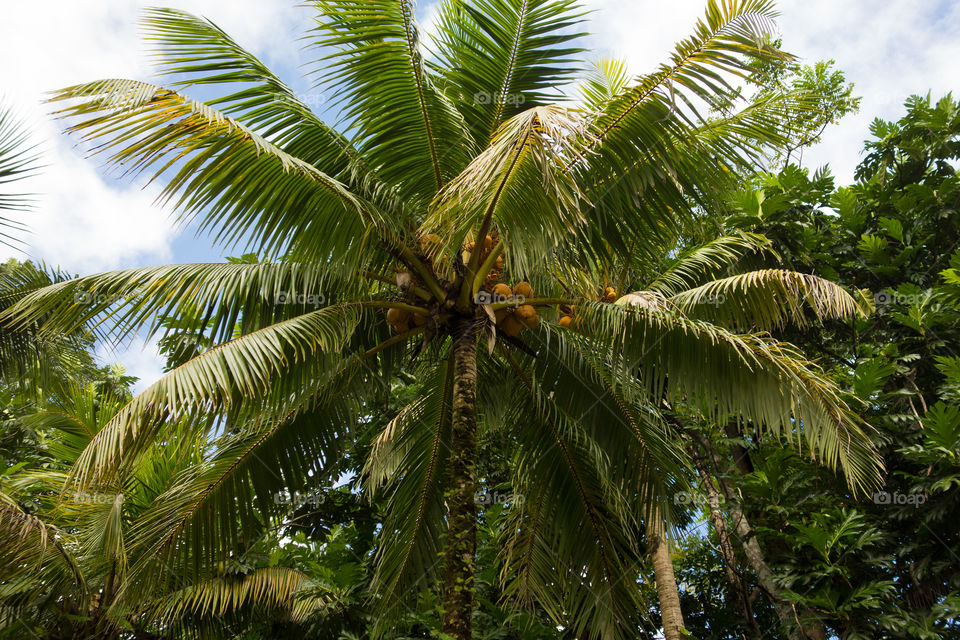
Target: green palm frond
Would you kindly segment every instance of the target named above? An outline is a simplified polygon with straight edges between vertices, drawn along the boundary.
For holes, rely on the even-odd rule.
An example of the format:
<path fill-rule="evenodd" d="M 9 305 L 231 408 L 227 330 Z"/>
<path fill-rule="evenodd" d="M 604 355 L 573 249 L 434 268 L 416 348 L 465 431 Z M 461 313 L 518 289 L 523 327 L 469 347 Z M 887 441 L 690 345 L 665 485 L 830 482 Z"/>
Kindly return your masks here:
<path fill-rule="evenodd" d="M 819 322 L 829 319 L 848 321 L 867 315 L 854 298 L 841 286 L 813 275 L 784 270 L 769 269 L 746 273 L 715 280 L 701 286 L 676 293 L 668 299 L 670 303 L 689 317 L 712 322 L 737 331 L 767 331 L 789 324 L 805 327 L 809 324 L 808 309 Z"/>
<path fill-rule="evenodd" d="M 637 373 L 654 398 L 666 398 L 670 403 L 685 402 L 700 410 L 713 421 L 724 422 L 732 416 L 785 436 L 799 447 L 804 442 L 822 462 L 833 468 L 841 468 L 853 490 L 864 490 L 878 482 L 881 463 L 860 419 L 852 412 L 835 385 L 827 379 L 793 346 L 762 335 L 733 333 L 719 326 L 688 318 L 668 309 L 651 309 L 591 303 L 577 308 L 577 330 L 593 339 L 595 346 L 612 356 L 621 356 L 626 367 L 617 377 Z"/>
<path fill-rule="evenodd" d="M 55 590 L 76 585 L 81 592 L 85 582 L 78 558 L 74 554 L 76 546 L 72 535 L 37 516 L 29 514 L 19 507 L 11 496 L 0 493 L 0 586 L 6 603 L 29 599 L 30 595 L 47 594 Z"/>
<path fill-rule="evenodd" d="M 282 384 L 261 396 L 265 401 L 240 413 L 227 424 L 245 428 L 216 440 L 217 450 L 202 463 L 182 469 L 131 530 L 133 553 L 138 560 L 131 571 L 143 581 L 130 587 L 127 597 L 186 576 L 204 577 L 217 562 L 263 535 L 271 519 L 289 512 L 290 505 L 281 498 L 298 491 L 316 490 L 311 484 L 337 462 L 351 434 L 350 425 L 355 423 L 361 400 L 371 387 L 363 377 L 367 370 L 360 358 L 351 358 L 334 367 L 310 367 L 296 377 L 303 389 L 294 399 L 287 399 Z"/>
<path fill-rule="evenodd" d="M 246 333 L 283 319 L 330 304 L 343 297 L 360 297 L 364 285 L 355 277 L 345 281 L 334 267 L 318 263 L 221 263 L 170 265 L 119 270 L 71 279 L 28 291 L 7 313 L 8 322 L 16 328 L 43 319 L 41 334 L 54 334 L 74 331 L 90 323 L 110 326 L 107 337 L 120 341 L 141 330 L 151 337 L 163 329 L 162 318 L 179 317 L 182 331 L 204 332 L 216 342 L 229 340 L 237 330 Z M 187 311 L 203 310 L 199 317 L 187 316 Z"/>
<path fill-rule="evenodd" d="M 149 606 L 145 616 L 159 623 L 175 625 L 185 620 L 193 621 L 198 618 L 217 619 L 244 609 L 262 612 L 283 612 L 289 615 L 291 606 L 300 590 L 309 583 L 309 578 L 297 569 L 279 566 L 257 568 L 248 574 L 226 575 L 190 585 L 165 595 Z"/>
<path fill-rule="evenodd" d="M 569 175 L 561 171 L 562 157 L 568 149 L 570 131 L 579 127 L 575 113 L 561 107 L 531 107 L 501 125 L 489 147 L 476 157 L 462 173 L 450 182 L 434 203 L 425 225 L 426 230 L 441 233 L 448 237 L 448 248 L 457 248 L 471 229 L 485 235 L 494 224 L 506 241 L 506 256 L 520 273 L 532 271 L 538 263 L 552 254 L 553 248 L 569 235 L 571 229 L 586 222 L 580 211 L 579 190 Z"/>
<path fill-rule="evenodd" d="M 721 168 L 739 164 L 741 151 L 754 149 L 753 139 L 717 140 L 696 130 L 709 122 L 698 112 L 697 101 L 732 90 L 731 80 L 750 74 L 752 60 L 782 60 L 786 55 L 764 44 L 772 27 L 772 3 L 767 0 L 740 0 L 729 2 L 710 0 L 704 17 L 695 26 L 694 36 L 679 43 L 670 61 L 655 72 L 639 78 L 637 83 L 609 102 L 592 122 L 591 135 L 583 138 L 583 147 L 576 165 L 589 200 L 598 203 L 597 221 L 608 228 L 604 238 L 632 237 L 636 234 L 663 237 L 687 214 L 691 201 L 712 202 L 713 191 L 729 181 Z"/>
<path fill-rule="evenodd" d="M 762 251 L 770 252 L 772 249 L 770 241 L 762 235 L 749 233 L 738 233 L 718 237 L 704 244 L 685 251 L 672 260 L 664 270 L 644 288 L 669 296 L 694 287 L 712 276 L 717 276 L 733 266 L 746 255 Z"/>
<path fill-rule="evenodd" d="M 630 77 L 625 61 L 611 58 L 601 58 L 591 63 L 587 68 L 586 73 L 579 86 L 580 96 L 585 108 L 591 111 L 600 111 L 607 103 L 623 93 L 629 85 Z"/>
<path fill-rule="evenodd" d="M 335 354 L 349 339 L 358 322 L 359 311 L 357 305 L 347 304 L 322 309 L 273 324 L 210 349 L 167 374 L 133 399 L 101 430 L 81 456 L 74 470 L 78 484 L 85 487 L 97 475 L 114 471 L 122 460 L 130 461 L 149 444 L 165 420 L 201 415 L 223 414 L 245 399 L 251 401 L 270 391 L 273 377 L 289 374 L 297 364 L 327 356 L 326 366 L 331 366 L 338 358 Z M 294 377 L 289 382 L 291 392 L 299 380 Z"/>
<path fill-rule="evenodd" d="M 195 101 L 169 89 L 139 81 L 113 79 L 73 86 L 56 92 L 51 101 L 70 101 L 74 103 L 56 112 L 56 116 L 73 120 L 67 131 L 80 134 L 100 154 L 113 150 L 108 160 L 128 173 L 150 172 L 152 180 L 164 175 L 163 201 L 172 201 L 188 221 L 202 215 L 199 230 L 213 232 L 216 240 L 230 244 L 241 242 L 255 244 L 269 255 L 297 246 L 318 250 L 314 257 L 354 258 L 369 225 L 382 223 L 381 215 L 341 183 L 305 161 L 290 154 L 236 120 L 203 103 Z"/>
<path fill-rule="evenodd" d="M 501 124 L 523 110 L 563 100 L 559 88 L 576 74 L 575 57 L 584 50 L 572 45 L 584 34 L 573 31 L 582 21 L 584 11 L 577 1 L 569 0 L 469 0 L 442 3 L 437 21 L 436 47 L 438 60 L 435 67 L 452 99 L 458 103 L 478 145 L 482 147 L 488 144 Z"/>
<path fill-rule="evenodd" d="M 453 359 L 450 355 L 443 366 L 434 367 L 425 374 L 423 394 L 400 412 L 375 439 L 373 449 L 364 469 L 368 487 L 387 496 L 382 542 L 377 556 L 373 584 L 383 616 L 378 617 L 385 625 L 396 608 L 415 600 L 417 592 L 429 588 L 438 571 L 446 528 L 444 524 L 446 479 L 451 432 L 453 380 Z"/>
<path fill-rule="evenodd" d="M 285 152 L 306 162 L 346 184 L 353 186 L 355 178 L 367 178 L 357 152 L 342 134 L 322 121 L 313 110 L 308 96 L 300 96 L 275 75 L 258 59 L 212 22 L 178 10 L 166 8 L 146 9 L 144 21 L 146 39 L 157 46 L 152 58 L 161 74 L 175 76 L 174 86 L 185 87 L 197 86 L 226 87 L 231 93 L 205 102 L 250 127 Z"/>
<path fill-rule="evenodd" d="M 524 407 L 518 419 L 534 428 L 516 430 L 517 448 L 512 467 L 514 498 L 503 530 L 501 567 L 504 595 L 522 606 L 537 602 L 557 624 L 602 637 L 616 634 L 617 626 L 635 621 L 642 608 L 633 576 L 639 573 L 637 521 L 627 496 L 635 467 L 624 469 L 611 463 L 610 456 L 584 428 L 577 415 L 568 412 L 567 399 L 552 392 L 551 380 L 546 385 L 517 367 L 518 406 Z M 610 412 L 609 406 L 597 411 Z"/>
<path fill-rule="evenodd" d="M 34 175 L 38 167 L 39 155 L 29 141 L 29 132 L 15 117 L 12 111 L 4 105 L 0 104 L 0 215 L 0 243 L 13 247 L 13 242 L 20 241 L 8 232 L 21 232 L 25 230 L 23 223 L 7 216 L 13 213 L 29 211 L 32 205 L 31 195 L 9 190 L 13 184 Z"/>
<path fill-rule="evenodd" d="M 324 71 L 324 83 L 344 99 L 346 124 L 357 133 L 355 143 L 363 157 L 370 160 L 373 169 L 388 183 L 398 188 L 404 198 L 419 196 L 427 201 L 466 166 L 474 148 L 467 126 L 451 101 L 443 95 L 425 66 L 412 0 L 372 0 L 361 3 L 344 0 L 311 0 L 310 4 L 318 10 L 317 24 L 309 37 L 316 46 L 334 51 L 323 59 L 332 66 Z"/>

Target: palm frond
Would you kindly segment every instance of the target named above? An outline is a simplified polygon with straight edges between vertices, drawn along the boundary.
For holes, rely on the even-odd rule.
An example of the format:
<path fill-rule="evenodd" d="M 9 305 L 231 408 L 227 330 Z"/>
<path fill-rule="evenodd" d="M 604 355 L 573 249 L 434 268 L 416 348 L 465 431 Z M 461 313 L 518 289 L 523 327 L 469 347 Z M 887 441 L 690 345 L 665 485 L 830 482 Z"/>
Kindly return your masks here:
<path fill-rule="evenodd" d="M 571 229 L 583 224 L 586 220 L 580 213 L 579 191 L 569 175 L 560 171 L 560 161 L 571 131 L 578 126 L 576 116 L 562 107 L 532 107 L 501 125 L 489 147 L 474 159 L 462 173 L 450 182 L 434 203 L 424 225 L 426 230 L 440 233 L 448 239 L 448 248 L 456 251 L 466 236 L 486 224 L 496 226 L 506 243 L 506 256 L 518 273 L 530 271 L 551 253 L 555 246 L 570 236 Z"/>
<path fill-rule="evenodd" d="M 243 242 L 272 256 L 291 247 L 310 247 L 315 257 L 344 259 L 354 266 L 367 227 L 384 221 L 371 205 L 349 191 L 345 185 L 307 162 L 289 154 L 238 121 L 201 102 L 194 101 L 174 91 L 145 82 L 113 79 L 73 86 L 56 92 L 51 101 L 73 101 L 72 105 L 56 112 L 56 116 L 73 120 L 67 131 L 80 134 L 85 142 L 92 143 L 97 154 L 113 151 L 108 159 L 128 173 L 150 172 L 152 180 L 164 175 L 165 185 L 160 198 L 181 210 L 186 221 L 202 215 L 198 230 L 212 232 L 216 241 L 231 245 Z"/>
<path fill-rule="evenodd" d="M 841 468 L 850 486 L 857 491 L 876 486 L 882 465 L 862 422 L 844 401 L 838 388 L 831 382 L 793 346 L 759 334 L 737 334 L 719 326 L 688 318 L 669 309 L 652 309 L 591 303 L 577 307 L 576 330 L 592 338 L 596 349 L 608 350 L 605 357 L 621 354 L 625 367 L 617 376 L 638 375 L 654 398 L 664 398 L 671 403 L 683 401 L 698 409 L 712 420 L 722 422 L 732 417 L 751 421 L 759 428 L 782 434 L 800 448 L 805 443 L 822 462 L 833 468 Z"/>
<path fill-rule="evenodd" d="M 584 50 L 573 45 L 574 41 L 586 34 L 575 32 L 585 12 L 575 0 L 467 0 L 442 3 L 438 17 L 435 38 L 438 61 L 434 66 L 445 85 L 445 89 L 460 106 L 474 139 L 482 147 L 488 144 L 501 124 L 523 110 L 563 100 L 559 88 L 568 81 L 577 70 L 574 58 Z"/>
<path fill-rule="evenodd" d="M 335 51 L 324 58 L 332 66 L 324 72 L 326 85 L 344 98 L 346 124 L 357 133 L 355 142 L 360 153 L 384 180 L 400 190 L 401 199 L 419 196 L 426 202 L 466 165 L 474 147 L 465 123 L 453 104 L 441 92 L 424 64 L 412 0 L 372 0 L 361 3 L 344 0 L 313 0 L 309 3 L 318 10 L 317 24 L 309 37 L 317 47 Z"/>
<path fill-rule="evenodd" d="M 639 78 L 638 82 L 610 101 L 592 122 L 590 135 L 582 138 L 582 150 L 571 166 L 577 167 L 579 179 L 591 202 L 596 203 L 596 222 L 607 229 L 603 236 L 611 241 L 642 235 L 665 237 L 673 231 L 694 202 L 712 202 L 715 191 L 730 179 L 721 169 L 740 164 L 740 153 L 754 149 L 754 139 L 721 139 L 706 135 L 710 122 L 697 105 L 698 100 L 710 103 L 711 96 L 732 91 L 731 80 L 750 74 L 752 60 L 784 60 L 785 54 L 764 44 L 772 27 L 772 3 L 767 0 L 747 0 L 725 1 L 709 0 L 705 16 L 695 26 L 694 36 L 679 43 L 670 61 L 653 73 Z M 766 140 L 777 132 L 763 131 Z"/>
<path fill-rule="evenodd" d="M 9 190 L 13 184 L 34 175 L 38 168 L 39 155 L 34 147 L 30 145 L 29 132 L 15 117 L 12 111 L 7 106 L 0 104 L 0 215 L 0 243 L 13 248 L 19 240 L 9 233 L 21 232 L 25 230 L 23 223 L 7 216 L 14 213 L 29 211 L 32 206 L 32 200 L 29 194 Z"/>
<path fill-rule="evenodd" d="M 689 317 L 707 321 L 738 331 L 767 331 L 790 324 L 805 328 L 809 323 L 809 310 L 818 321 L 834 319 L 848 322 L 866 315 L 852 296 L 841 286 L 813 275 L 784 270 L 769 269 L 740 274 L 712 281 L 698 287 L 678 292 L 669 298 L 670 303 Z"/>
<path fill-rule="evenodd" d="M 344 298 L 360 297 L 362 284 L 355 278 L 343 279 L 335 268 L 321 263 L 218 263 L 173 265 L 124 269 L 67 280 L 26 292 L 4 315 L 11 326 L 18 327 L 38 323 L 41 335 L 53 335 L 74 331 L 90 323 L 101 326 L 109 322 L 110 329 L 104 336 L 121 341 L 137 331 L 151 337 L 164 329 L 162 318 L 177 317 L 179 330 L 199 333 L 204 332 L 216 343 L 232 338 L 235 332 L 245 333 Z M 190 315 L 194 310 L 201 310 L 200 315 Z"/>
<path fill-rule="evenodd" d="M 401 411 L 376 438 L 364 470 L 369 489 L 382 491 L 387 499 L 382 542 L 377 555 L 373 583 L 381 613 L 378 619 L 387 625 L 392 611 L 416 599 L 417 592 L 428 589 L 437 573 L 443 548 L 446 480 L 451 432 L 454 360 L 451 354 L 443 366 L 432 367 L 424 376 L 422 395 Z"/>
<path fill-rule="evenodd" d="M 591 111 L 599 111 L 612 100 L 623 93 L 629 85 L 630 78 L 625 61 L 611 58 L 601 58 L 589 64 L 579 87 L 580 96 L 585 108 Z"/>
<path fill-rule="evenodd" d="M 520 420 L 533 427 L 516 431 L 517 445 L 511 471 L 515 498 L 504 523 L 500 558 L 504 595 L 522 606 L 537 602 L 558 625 L 568 626 L 578 634 L 598 638 L 618 635 L 616 629 L 636 623 L 643 608 L 635 581 L 639 571 L 637 521 L 627 495 L 634 480 L 629 471 L 611 463 L 610 456 L 584 428 L 577 415 L 568 412 L 568 398 L 550 392 L 555 383 L 552 379 L 541 382 L 517 366 L 517 400 L 522 408 Z M 602 402 L 596 413 L 617 413 L 626 408 Z M 549 372 L 551 378 L 575 379 L 575 374 Z"/>
<path fill-rule="evenodd" d="M 665 296 L 670 296 L 701 284 L 704 280 L 717 275 L 730 268 L 746 255 L 762 251 L 773 251 L 770 241 L 762 235 L 749 233 L 736 233 L 718 237 L 708 242 L 685 251 L 672 260 L 668 266 L 652 281 L 644 288 L 650 291 L 655 291 Z"/>
<path fill-rule="evenodd" d="M 220 345 L 205 352 L 170 372 L 134 398 L 100 431 L 78 460 L 73 472 L 79 486 L 86 486 L 96 475 L 116 471 L 118 463 L 132 461 L 149 445 L 164 421 L 187 418 L 192 415 L 223 414 L 245 399 L 259 398 L 269 390 L 274 376 L 282 377 L 295 365 L 309 360 L 319 362 L 326 353 L 325 365 L 332 366 L 338 358 L 336 353 L 350 337 L 357 324 L 359 313 L 356 305 L 347 304 L 322 309 L 273 324 Z M 295 377 L 288 384 L 295 385 Z"/>

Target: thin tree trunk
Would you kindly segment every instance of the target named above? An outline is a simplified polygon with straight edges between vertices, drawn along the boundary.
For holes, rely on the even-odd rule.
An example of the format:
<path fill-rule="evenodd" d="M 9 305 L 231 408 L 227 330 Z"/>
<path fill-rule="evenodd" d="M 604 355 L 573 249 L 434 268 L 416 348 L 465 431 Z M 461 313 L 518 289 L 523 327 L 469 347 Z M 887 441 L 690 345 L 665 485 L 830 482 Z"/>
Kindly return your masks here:
<path fill-rule="evenodd" d="M 448 532 L 445 555 L 443 598 L 442 632 L 459 640 L 470 640 L 472 635 L 472 618 L 474 594 L 474 576 L 476 541 L 476 440 L 477 436 L 476 399 L 477 368 L 476 355 L 476 324 L 470 317 L 455 320 L 453 329 L 454 371 L 450 465 L 450 487 L 446 495 L 448 523 Z"/>
<path fill-rule="evenodd" d="M 747 591 L 747 586 L 737 569 L 737 561 L 727 523 L 720 508 L 720 496 L 713 482 L 695 445 L 691 445 L 690 450 L 695 467 L 707 493 L 709 505 L 709 518 L 718 536 L 720 552 L 723 558 L 725 572 L 736 601 L 737 610 L 744 619 L 747 635 L 752 640 L 761 640 L 762 634 L 754 617 L 751 600 Z"/>
<path fill-rule="evenodd" d="M 762 550 L 729 482 L 718 473 L 716 477 L 722 493 L 729 506 L 729 512 L 734 528 L 743 548 L 746 559 L 757 576 L 760 586 L 767 594 L 790 640 L 826 640 L 827 636 L 823 625 L 815 620 L 810 610 L 801 606 L 800 609 L 806 619 L 802 624 L 796 607 L 785 599 L 772 571 L 766 561 Z M 723 469 L 723 464 L 718 452 L 709 440 L 700 434 L 692 431 L 687 431 L 707 453 L 715 470 L 719 471 Z"/>
<path fill-rule="evenodd" d="M 665 533 L 665 527 L 662 519 L 658 513 L 649 527 L 649 536 L 651 544 L 651 558 L 654 571 L 655 584 L 660 605 L 662 626 L 666 640 L 685 640 L 686 636 L 678 590 L 669 549 L 669 543 Z"/>

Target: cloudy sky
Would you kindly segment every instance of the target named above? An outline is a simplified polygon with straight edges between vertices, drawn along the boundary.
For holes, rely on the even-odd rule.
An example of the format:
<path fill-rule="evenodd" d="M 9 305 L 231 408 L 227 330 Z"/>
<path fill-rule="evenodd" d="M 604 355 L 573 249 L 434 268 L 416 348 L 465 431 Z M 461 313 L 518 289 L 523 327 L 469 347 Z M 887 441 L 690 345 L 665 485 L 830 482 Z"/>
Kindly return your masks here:
<path fill-rule="evenodd" d="M 213 20 L 263 60 L 319 110 L 330 106 L 301 74 L 301 65 L 310 60 L 296 40 L 310 20 L 310 11 L 291 0 L 50 0 L 5 3 L 0 29 L 0 98 L 29 122 L 44 153 L 46 169 L 30 188 L 43 195 L 36 210 L 24 219 L 32 231 L 25 256 L 81 274 L 113 268 L 167 263 L 220 260 L 226 253 L 195 237 L 190 229 L 176 229 L 169 212 L 151 204 L 157 190 L 140 182 L 119 181 L 95 162 L 85 160 L 45 115 L 49 108 L 41 104 L 45 91 L 103 77 L 151 78 L 145 47 L 140 43 L 137 20 L 142 7 L 156 4 L 184 9 Z M 840 181 L 850 181 L 872 118 L 895 118 L 901 113 L 903 100 L 910 94 L 931 92 L 937 97 L 960 86 L 960 0 L 781 0 L 779 25 L 785 48 L 809 62 L 833 58 L 863 96 L 861 111 L 825 133 L 826 142 L 805 154 L 805 166 L 829 164 Z M 637 74 L 653 69 L 675 41 L 687 35 L 703 8 L 702 0 L 584 0 L 591 10 L 589 47 L 600 55 L 623 58 Z M 140 342 L 100 353 L 105 361 L 119 360 L 145 384 L 161 374 L 154 347 Z M 436 3 L 421 0 L 418 13 L 428 25 Z"/>

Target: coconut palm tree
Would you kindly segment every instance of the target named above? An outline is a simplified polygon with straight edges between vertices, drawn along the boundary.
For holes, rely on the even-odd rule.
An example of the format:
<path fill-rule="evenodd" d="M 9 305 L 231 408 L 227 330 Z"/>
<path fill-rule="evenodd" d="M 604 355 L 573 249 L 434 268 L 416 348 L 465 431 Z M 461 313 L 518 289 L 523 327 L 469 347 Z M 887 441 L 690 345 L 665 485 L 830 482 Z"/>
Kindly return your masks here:
<path fill-rule="evenodd" d="M 82 452 L 129 398 L 97 382 L 72 384 L 67 394 L 22 419 L 29 427 L 45 431 L 42 464 L 22 469 L 23 464 L 0 475 L 0 580 L 0 638 L 17 638 L 26 635 L 61 638 L 119 638 L 132 631 L 137 638 L 162 629 L 169 635 L 207 632 L 249 623 L 252 614 L 298 628 L 320 613 L 332 598 L 308 572 L 278 560 L 258 566 L 238 557 L 199 580 L 166 581 L 166 590 L 135 582 L 150 575 L 134 570 L 147 552 L 142 542 L 144 530 L 152 524 L 152 511 L 176 490 L 183 478 L 202 472 L 202 467 L 217 460 L 203 456 L 204 441 L 170 428 L 164 446 L 152 449 L 131 475 L 76 492 L 66 483 L 70 469 Z M 211 442 L 216 447 L 229 448 L 230 435 Z"/>
<path fill-rule="evenodd" d="M 271 262 L 180 265 L 115 271 L 60 283 L 24 298 L 6 317 L 58 332 L 94 320 L 115 340 L 139 331 L 162 334 L 165 318 L 211 347 L 177 367 L 122 408 L 80 454 L 69 482 L 80 489 L 129 472 L 174 429 L 195 433 L 229 431 L 237 435 L 205 472 L 189 478 L 155 510 L 144 539 L 152 555 L 132 570 L 154 577 L 153 589 L 172 576 L 201 576 L 279 512 L 270 495 L 303 486 L 337 458 L 399 366 L 419 377 L 421 393 L 378 436 L 364 471 L 365 487 L 389 496 L 373 580 L 382 628 L 419 592 L 437 586 L 442 596 L 442 631 L 458 639 L 471 638 L 477 499 L 486 488 L 476 470 L 480 430 L 503 428 L 515 446 L 510 475 L 515 498 L 500 557 L 503 594 L 520 605 L 534 601 L 559 624 L 584 637 L 628 637 L 640 625 L 637 584 L 644 528 L 663 536 L 670 519 L 670 494 L 680 485 L 683 446 L 659 417 L 664 403 L 691 405 L 707 416 L 750 420 L 761 429 L 801 434 L 827 462 L 842 469 L 855 489 L 870 485 L 879 473 L 866 437 L 837 392 L 795 348 L 764 335 L 725 328 L 692 292 L 666 305 L 644 294 L 618 306 L 602 294 L 609 265 L 660 260 L 688 221 L 713 208 L 738 171 L 784 137 L 775 124 L 788 96 L 767 97 L 720 118 L 708 118 L 705 102 L 749 71 L 751 61 L 787 57 L 767 44 L 773 8 L 764 0 L 708 1 L 705 15 L 662 67 L 630 80 L 595 72 L 582 103 L 565 102 L 557 89 L 576 73 L 582 9 L 572 1 L 482 0 L 443 2 L 426 50 L 408 0 L 318 0 L 308 42 L 342 111 L 339 129 L 324 123 L 297 94 L 214 24 L 176 10 L 150 10 L 145 27 L 170 86 L 114 78 L 70 87 L 55 94 L 71 131 L 128 173 L 146 172 L 164 184 L 163 198 L 219 243 L 246 243 Z M 785 299 L 789 310 L 813 303 L 825 316 L 851 313 L 850 297 L 823 282 L 773 276 L 747 278 L 742 315 L 762 315 Z M 191 86 L 223 92 L 203 103 L 183 94 Z"/>

